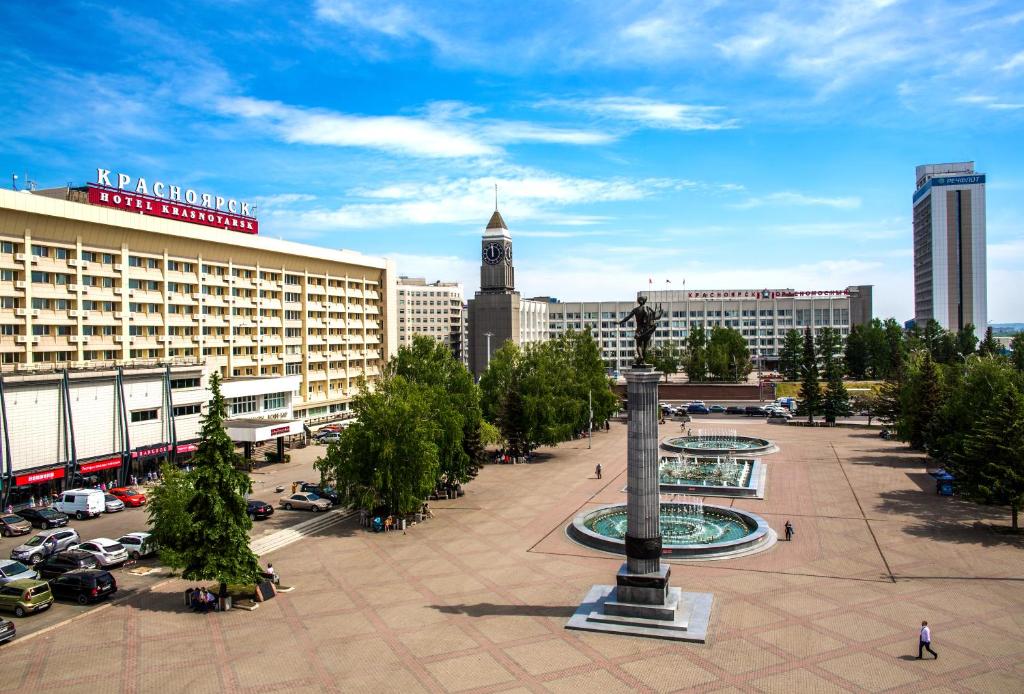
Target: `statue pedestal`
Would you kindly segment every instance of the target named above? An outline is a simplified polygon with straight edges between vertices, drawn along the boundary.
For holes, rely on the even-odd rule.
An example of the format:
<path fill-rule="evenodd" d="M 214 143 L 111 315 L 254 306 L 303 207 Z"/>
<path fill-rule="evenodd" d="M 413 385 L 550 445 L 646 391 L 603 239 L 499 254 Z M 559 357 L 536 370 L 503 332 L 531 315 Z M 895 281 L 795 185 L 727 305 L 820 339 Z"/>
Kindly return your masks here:
<path fill-rule="evenodd" d="M 703 643 L 706 639 L 713 598 L 711 593 L 686 593 L 669 585 L 671 567 L 661 563 L 658 426 L 660 415 L 658 400 L 658 384 L 662 374 L 647 365 L 640 365 L 626 372 L 628 405 L 628 425 L 626 562 L 618 571 L 615 585 L 594 585 L 566 625 L 567 629 L 606 632 Z"/>

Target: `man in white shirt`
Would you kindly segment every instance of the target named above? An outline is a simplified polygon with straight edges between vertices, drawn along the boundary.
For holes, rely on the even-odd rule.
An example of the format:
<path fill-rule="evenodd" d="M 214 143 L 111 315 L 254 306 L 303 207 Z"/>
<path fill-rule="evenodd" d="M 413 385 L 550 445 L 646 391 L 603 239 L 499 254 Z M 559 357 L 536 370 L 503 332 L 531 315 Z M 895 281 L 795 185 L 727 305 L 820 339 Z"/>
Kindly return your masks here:
<path fill-rule="evenodd" d="M 919 647 L 919 654 L 916 659 L 922 659 L 924 650 L 926 650 L 933 655 L 936 660 L 938 656 L 937 653 L 933 651 L 930 645 L 931 641 L 931 636 L 930 629 L 927 621 L 923 621 L 920 632 Z"/>

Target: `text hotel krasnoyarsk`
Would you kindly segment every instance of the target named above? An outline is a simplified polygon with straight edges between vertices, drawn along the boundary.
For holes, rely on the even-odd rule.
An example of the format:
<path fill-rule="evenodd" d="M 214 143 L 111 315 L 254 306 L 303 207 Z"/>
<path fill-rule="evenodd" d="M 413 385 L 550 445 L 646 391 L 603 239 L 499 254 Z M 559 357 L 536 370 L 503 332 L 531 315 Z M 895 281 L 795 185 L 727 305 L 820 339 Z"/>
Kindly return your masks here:
<path fill-rule="evenodd" d="M 258 222 L 255 217 L 255 207 L 249 203 L 177 186 L 155 181 L 150 186 L 145 178 L 134 179 L 125 173 L 113 173 L 109 170 L 98 168 L 96 182 L 88 184 L 88 198 L 90 203 L 166 218 L 251 234 L 258 234 Z"/>

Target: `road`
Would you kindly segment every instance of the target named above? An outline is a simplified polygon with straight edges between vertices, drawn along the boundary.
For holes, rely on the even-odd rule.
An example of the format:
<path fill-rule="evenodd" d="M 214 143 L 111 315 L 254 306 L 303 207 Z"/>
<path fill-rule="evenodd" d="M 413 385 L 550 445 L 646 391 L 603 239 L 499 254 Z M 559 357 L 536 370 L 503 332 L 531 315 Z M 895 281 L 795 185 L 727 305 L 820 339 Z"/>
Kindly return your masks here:
<path fill-rule="evenodd" d="M 291 483 L 298 480 L 319 481 L 319 475 L 313 468 L 313 462 L 326 448 L 313 444 L 307 448 L 290 451 L 292 459 L 289 463 L 266 465 L 252 472 L 253 492 L 249 497 L 267 502 L 275 507 L 275 513 L 268 519 L 254 522 L 249 536 L 254 541 L 313 518 L 314 514 L 303 511 L 286 511 L 278 508 L 278 498 L 291 491 Z M 112 569 L 119 591 L 111 600 L 85 607 L 68 601 L 58 601 L 44 612 L 19 619 L 8 613 L 0 614 L 15 621 L 19 640 L 30 634 L 43 632 L 90 611 L 107 609 L 110 604 L 122 601 L 137 593 L 149 590 L 160 582 L 169 578 L 172 573 L 155 558 L 141 560 L 136 566 Z M 72 519 L 68 526 L 78 531 L 82 541 L 103 537 L 115 539 L 127 533 L 148 530 L 148 516 L 145 506 L 103 515 L 94 519 L 79 521 Z M 34 528 L 31 534 L 18 537 L 0 539 L 0 558 L 9 558 L 12 549 L 26 541 L 40 531 Z M 284 493 L 275 492 L 278 486 L 284 487 Z"/>

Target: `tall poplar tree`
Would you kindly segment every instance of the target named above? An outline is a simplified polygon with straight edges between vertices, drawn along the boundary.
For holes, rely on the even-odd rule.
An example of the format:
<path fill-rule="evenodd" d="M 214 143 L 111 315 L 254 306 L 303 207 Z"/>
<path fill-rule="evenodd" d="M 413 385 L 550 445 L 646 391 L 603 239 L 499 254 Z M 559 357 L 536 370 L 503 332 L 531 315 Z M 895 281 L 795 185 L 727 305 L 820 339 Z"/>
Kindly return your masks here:
<path fill-rule="evenodd" d="M 219 373 L 215 372 L 210 380 L 211 397 L 207 413 L 202 421 L 201 438 L 193 458 L 194 469 L 191 475 L 193 495 L 186 509 L 191 521 L 181 553 L 185 567 L 182 577 L 188 580 L 215 580 L 226 583 L 254 583 L 261 571 L 257 557 L 250 548 L 248 532 L 253 524 L 247 513 L 246 495 L 252 490 L 249 475 L 237 469 L 242 461 L 224 427 L 226 414 L 225 401 L 221 393 Z"/>

